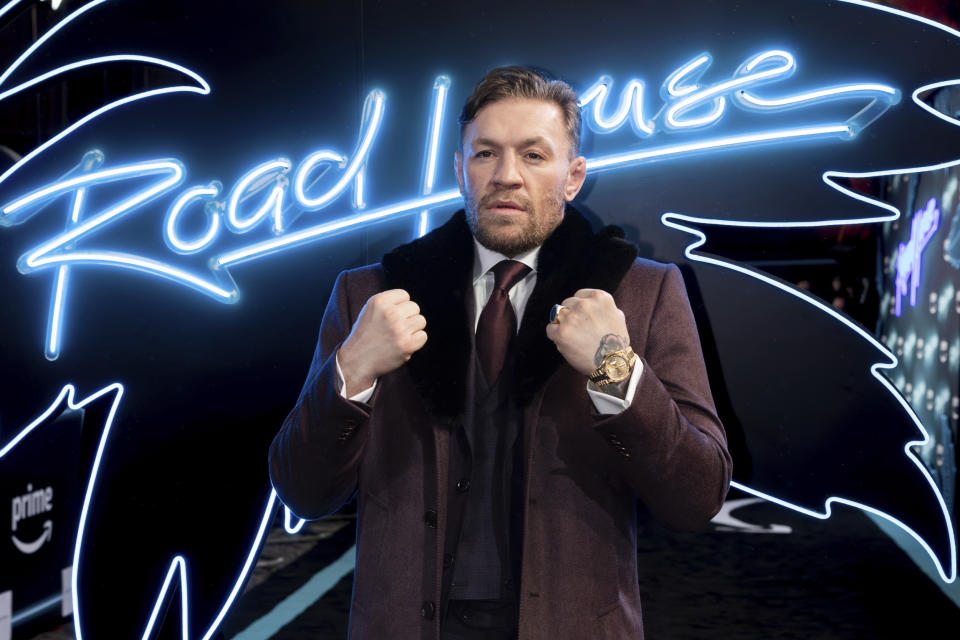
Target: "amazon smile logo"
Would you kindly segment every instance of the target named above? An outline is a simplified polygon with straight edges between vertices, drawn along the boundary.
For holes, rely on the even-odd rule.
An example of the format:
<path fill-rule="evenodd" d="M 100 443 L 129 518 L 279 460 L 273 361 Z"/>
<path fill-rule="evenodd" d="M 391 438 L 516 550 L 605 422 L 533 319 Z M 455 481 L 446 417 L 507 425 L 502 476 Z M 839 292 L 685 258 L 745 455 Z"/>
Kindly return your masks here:
<path fill-rule="evenodd" d="M 53 510 L 53 488 L 49 486 L 34 491 L 32 484 L 27 484 L 26 493 L 14 497 L 11 501 L 11 539 L 14 545 L 21 553 L 32 554 L 36 552 L 48 541 L 52 539 L 53 522 L 48 518 L 43 524 L 43 531 L 38 538 L 31 541 L 25 542 L 16 535 L 18 524 L 23 520 L 43 515 Z"/>

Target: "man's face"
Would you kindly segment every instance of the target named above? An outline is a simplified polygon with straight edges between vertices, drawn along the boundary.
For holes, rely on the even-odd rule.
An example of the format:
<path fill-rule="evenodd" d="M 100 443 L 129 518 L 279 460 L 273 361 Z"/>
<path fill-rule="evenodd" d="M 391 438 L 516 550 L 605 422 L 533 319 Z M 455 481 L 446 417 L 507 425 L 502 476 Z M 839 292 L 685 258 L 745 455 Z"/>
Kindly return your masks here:
<path fill-rule="evenodd" d="M 571 158 L 571 145 L 560 108 L 552 103 L 528 98 L 509 98 L 485 105 L 464 129 L 462 149 L 455 154 L 458 185 L 464 197 L 468 223 L 478 241 L 487 248 L 511 257 L 541 244 L 561 222 L 565 203 L 574 199 L 585 179 L 585 158 Z"/>

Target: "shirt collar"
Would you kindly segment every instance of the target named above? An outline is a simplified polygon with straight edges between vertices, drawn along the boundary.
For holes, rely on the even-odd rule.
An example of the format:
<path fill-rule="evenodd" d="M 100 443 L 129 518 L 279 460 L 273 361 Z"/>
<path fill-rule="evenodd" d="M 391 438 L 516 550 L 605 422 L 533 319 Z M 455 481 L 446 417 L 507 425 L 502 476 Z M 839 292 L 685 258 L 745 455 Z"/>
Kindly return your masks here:
<path fill-rule="evenodd" d="M 535 273 L 538 255 L 540 250 L 540 245 L 534 248 L 510 258 L 498 252 L 489 249 L 480 244 L 474 236 L 475 257 L 473 275 L 473 284 L 475 285 L 490 269 L 501 261 L 510 259 L 518 261 L 530 267 L 531 273 Z"/>

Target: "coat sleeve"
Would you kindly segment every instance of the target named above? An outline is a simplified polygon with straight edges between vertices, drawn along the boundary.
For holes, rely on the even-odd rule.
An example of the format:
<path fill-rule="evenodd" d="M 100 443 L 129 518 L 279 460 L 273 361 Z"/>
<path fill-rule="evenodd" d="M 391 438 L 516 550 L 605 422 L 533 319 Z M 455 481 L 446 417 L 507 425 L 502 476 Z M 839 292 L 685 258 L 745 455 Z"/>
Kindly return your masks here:
<path fill-rule="evenodd" d="M 641 354 L 644 369 L 631 405 L 620 414 L 599 418 L 593 427 L 610 445 L 621 476 L 662 525 L 675 529 L 695 529 L 703 526 L 722 506 L 732 473 L 732 462 L 728 451 L 725 433 L 714 406 L 695 322 L 679 269 L 671 264 L 666 270 L 647 330 L 647 338 Z"/>
<path fill-rule="evenodd" d="M 298 399 L 272 442 L 269 453 L 269 465 L 271 482 L 282 502 L 300 518 L 315 519 L 333 512 L 352 497 L 357 487 L 359 467 L 368 435 L 369 405 L 343 399 L 338 390 L 335 354 L 351 330 L 354 318 L 349 302 L 350 272 L 342 272 L 338 278 L 323 316 L 319 338 L 306 380 Z"/>

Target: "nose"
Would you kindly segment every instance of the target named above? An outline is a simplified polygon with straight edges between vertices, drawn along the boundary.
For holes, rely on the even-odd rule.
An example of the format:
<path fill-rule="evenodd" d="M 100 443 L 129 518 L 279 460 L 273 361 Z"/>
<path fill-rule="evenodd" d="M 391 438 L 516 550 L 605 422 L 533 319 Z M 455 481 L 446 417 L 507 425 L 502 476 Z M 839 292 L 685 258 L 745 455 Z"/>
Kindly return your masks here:
<path fill-rule="evenodd" d="M 508 153 L 504 153 L 501 157 L 493 176 L 493 182 L 497 187 L 515 188 L 523 185 L 523 179 L 520 171 L 519 160 L 514 154 Z"/>

